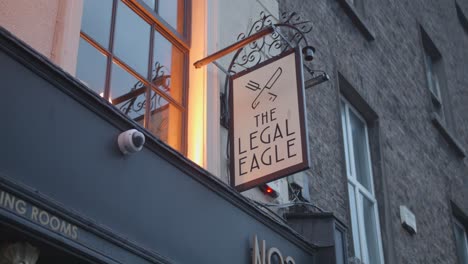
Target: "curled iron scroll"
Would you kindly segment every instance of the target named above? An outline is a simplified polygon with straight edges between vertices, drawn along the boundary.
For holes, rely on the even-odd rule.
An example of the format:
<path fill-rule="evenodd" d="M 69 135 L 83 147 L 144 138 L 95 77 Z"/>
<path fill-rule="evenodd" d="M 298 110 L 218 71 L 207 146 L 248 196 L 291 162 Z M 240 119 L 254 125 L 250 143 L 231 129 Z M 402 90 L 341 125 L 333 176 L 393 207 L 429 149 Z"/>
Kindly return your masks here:
<path fill-rule="evenodd" d="M 232 75 L 255 66 L 264 61 L 280 54 L 290 48 L 300 46 L 303 41 L 306 47 L 308 42 L 304 36 L 312 30 L 312 25 L 310 21 L 303 20 L 301 16 L 295 12 L 282 14 L 280 23 L 275 23 L 276 19 L 272 15 L 268 15 L 262 11 L 258 20 L 254 21 L 249 29 L 246 33 L 242 33 L 238 35 L 237 40 L 239 41 L 268 27 L 272 27 L 276 28 L 274 33 L 259 39 L 237 50 L 227 70 L 230 75 Z M 229 76 L 226 75 L 223 98 L 221 98 L 221 123 L 224 127 L 228 127 L 229 112 L 228 105 L 229 83 Z"/>

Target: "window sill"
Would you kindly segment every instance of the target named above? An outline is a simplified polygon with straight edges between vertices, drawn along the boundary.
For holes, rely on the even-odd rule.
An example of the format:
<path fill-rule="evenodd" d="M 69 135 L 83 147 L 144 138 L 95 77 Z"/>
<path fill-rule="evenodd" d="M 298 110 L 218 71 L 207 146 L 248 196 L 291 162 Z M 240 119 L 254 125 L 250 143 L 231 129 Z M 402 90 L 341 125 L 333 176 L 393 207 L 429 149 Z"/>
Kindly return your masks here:
<path fill-rule="evenodd" d="M 345 11 L 357 28 L 358 28 L 368 41 L 371 41 L 375 40 L 375 35 L 367 24 L 362 16 L 354 6 L 346 0 L 338 0 L 338 1 L 342 6 Z"/>
<path fill-rule="evenodd" d="M 433 114 L 431 118 L 434 125 L 439 131 L 449 144 L 451 146 L 455 149 L 457 153 L 461 158 L 465 158 L 466 154 L 465 150 L 461 144 L 447 128 L 436 114 Z"/>

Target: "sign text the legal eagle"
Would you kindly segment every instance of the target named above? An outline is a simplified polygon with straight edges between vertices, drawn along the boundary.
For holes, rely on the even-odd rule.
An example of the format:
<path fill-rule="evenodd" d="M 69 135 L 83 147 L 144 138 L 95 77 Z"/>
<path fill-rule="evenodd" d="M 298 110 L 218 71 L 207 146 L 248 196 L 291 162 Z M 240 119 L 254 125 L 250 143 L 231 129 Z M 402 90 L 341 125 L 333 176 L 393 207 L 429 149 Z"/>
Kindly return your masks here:
<path fill-rule="evenodd" d="M 276 107 L 269 110 L 253 116 L 256 125 L 248 135 L 248 137 L 241 137 L 237 138 L 237 147 L 239 156 L 238 160 L 239 176 L 261 169 L 265 166 L 269 166 L 273 164 L 279 163 L 285 160 L 293 157 L 297 155 L 297 148 L 294 148 L 296 141 L 296 132 L 290 129 L 288 118 L 279 120 L 276 115 Z M 287 150 L 284 154 L 278 150 L 282 148 Z"/>
<path fill-rule="evenodd" d="M 261 63 L 254 67 L 234 75 L 230 79 L 230 107 L 229 148 L 231 185 L 239 191 L 244 191 L 262 184 L 276 180 L 308 168 L 309 163 L 305 117 L 305 109 L 301 56 L 299 49 L 294 49 Z"/>

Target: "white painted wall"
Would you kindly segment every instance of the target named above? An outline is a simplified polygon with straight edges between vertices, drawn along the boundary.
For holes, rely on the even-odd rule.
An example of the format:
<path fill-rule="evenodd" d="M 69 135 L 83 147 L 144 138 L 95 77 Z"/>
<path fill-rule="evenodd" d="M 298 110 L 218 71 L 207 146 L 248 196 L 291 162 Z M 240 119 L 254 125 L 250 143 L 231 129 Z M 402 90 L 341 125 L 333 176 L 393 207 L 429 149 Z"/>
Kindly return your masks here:
<path fill-rule="evenodd" d="M 73 75 L 75 73 L 80 29 L 83 0 L 0 0 L 0 25 L 22 40 L 61 67 Z"/>

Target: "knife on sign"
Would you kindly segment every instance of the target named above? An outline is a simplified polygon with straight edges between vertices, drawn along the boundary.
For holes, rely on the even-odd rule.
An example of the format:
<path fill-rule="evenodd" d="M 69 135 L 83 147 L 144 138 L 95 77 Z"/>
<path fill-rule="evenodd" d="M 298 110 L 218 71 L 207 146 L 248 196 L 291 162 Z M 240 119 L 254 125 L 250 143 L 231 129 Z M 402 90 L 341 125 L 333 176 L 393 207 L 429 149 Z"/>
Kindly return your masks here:
<path fill-rule="evenodd" d="M 273 74 L 267 83 L 261 90 L 258 94 L 257 96 L 252 103 L 252 108 L 254 109 L 258 106 L 260 102 L 259 98 L 260 96 L 265 90 L 266 89 L 270 90 L 273 86 L 282 73 L 282 68 L 280 67 L 278 67 L 276 71 Z"/>

